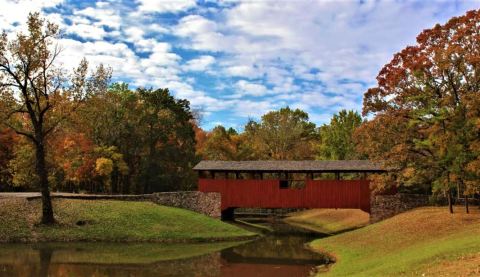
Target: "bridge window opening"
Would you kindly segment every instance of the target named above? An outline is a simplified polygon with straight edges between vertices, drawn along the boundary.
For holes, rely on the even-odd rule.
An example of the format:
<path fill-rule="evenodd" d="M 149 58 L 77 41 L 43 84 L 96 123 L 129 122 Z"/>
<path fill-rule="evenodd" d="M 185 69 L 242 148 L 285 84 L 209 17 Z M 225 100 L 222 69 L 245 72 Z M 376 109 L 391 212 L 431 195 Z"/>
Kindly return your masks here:
<path fill-rule="evenodd" d="M 277 180 L 281 179 L 279 173 L 264 173 L 263 179 L 264 178 L 266 180 Z"/>
<path fill-rule="evenodd" d="M 228 172 L 230 173 L 226 173 L 226 178 L 229 179 L 237 179 L 237 174 L 232 172 Z"/>
<path fill-rule="evenodd" d="M 214 179 L 227 179 L 227 174 L 224 172 L 215 172 L 214 175 Z"/>
<path fill-rule="evenodd" d="M 240 173 L 239 175 L 239 179 L 246 180 L 251 179 L 251 174 L 249 173 Z"/>
<path fill-rule="evenodd" d="M 279 188 L 282 189 L 288 189 L 286 188 L 295 189 L 304 189 L 306 185 L 306 180 L 309 176 L 308 174 L 304 173 L 279 173 Z"/>
<path fill-rule="evenodd" d="M 314 176 L 314 180 L 336 180 L 336 173 L 315 173 Z"/>
<path fill-rule="evenodd" d="M 263 179 L 263 177 L 262 173 L 261 173 L 256 172 L 252 174 L 252 178 L 250 179 L 259 180 Z"/>
<path fill-rule="evenodd" d="M 361 180 L 366 179 L 366 173 L 342 173 L 341 175 L 341 179 L 344 180 Z"/>
<path fill-rule="evenodd" d="M 314 180 L 321 180 L 322 176 L 322 174 L 320 173 L 312 173 L 311 179 Z"/>
<path fill-rule="evenodd" d="M 204 179 L 213 179 L 213 176 L 211 171 L 199 171 L 199 178 Z"/>

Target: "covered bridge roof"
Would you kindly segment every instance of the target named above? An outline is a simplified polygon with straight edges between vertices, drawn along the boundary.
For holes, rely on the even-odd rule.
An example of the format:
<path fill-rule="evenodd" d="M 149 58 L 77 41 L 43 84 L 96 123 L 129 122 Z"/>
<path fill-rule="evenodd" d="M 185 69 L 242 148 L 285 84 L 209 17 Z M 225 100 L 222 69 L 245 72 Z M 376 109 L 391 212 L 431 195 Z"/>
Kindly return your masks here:
<path fill-rule="evenodd" d="M 311 160 L 297 161 L 275 160 L 268 160 L 263 161 L 259 160 L 253 161 L 221 161 L 205 160 L 197 164 L 193 169 L 199 171 L 218 171 L 265 172 L 347 172 L 384 172 L 384 170 L 381 162 L 375 162 L 367 160 L 335 160 L 325 161 Z"/>

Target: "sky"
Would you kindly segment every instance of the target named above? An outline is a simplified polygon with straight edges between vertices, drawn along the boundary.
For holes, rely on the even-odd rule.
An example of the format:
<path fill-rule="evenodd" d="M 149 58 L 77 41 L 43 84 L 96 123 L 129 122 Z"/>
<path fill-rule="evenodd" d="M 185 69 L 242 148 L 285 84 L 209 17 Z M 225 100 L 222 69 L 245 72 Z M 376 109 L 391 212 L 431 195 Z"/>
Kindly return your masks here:
<path fill-rule="evenodd" d="M 240 129 L 250 119 L 258 120 L 265 113 L 287 106 L 301 109 L 309 113 L 311 121 L 319 125 L 329 122 L 332 115 L 342 109 L 352 109 L 361 112 L 363 94 L 370 87 L 375 85 L 375 78 L 381 67 L 390 61 L 393 54 L 414 43 L 417 35 L 424 29 L 433 27 L 437 23 L 444 24 L 450 17 L 463 15 L 466 11 L 480 8 L 480 2 L 475 0 L 461 1 L 404 1 L 342 0 L 338 1 L 276 0 L 144 0 L 128 1 L 116 0 L 102 1 L 36 0 L 12 1 L 0 0 L 0 28 L 12 34 L 22 29 L 29 12 L 38 11 L 49 20 L 59 25 L 63 33 L 59 43 L 63 50 L 58 62 L 68 69 L 73 69 L 84 56 L 93 68 L 102 63 L 113 69 L 113 82 L 127 82 L 130 87 L 169 88 L 175 97 L 189 99 L 192 108 L 201 115 L 201 126 L 208 130 L 219 124 Z"/>

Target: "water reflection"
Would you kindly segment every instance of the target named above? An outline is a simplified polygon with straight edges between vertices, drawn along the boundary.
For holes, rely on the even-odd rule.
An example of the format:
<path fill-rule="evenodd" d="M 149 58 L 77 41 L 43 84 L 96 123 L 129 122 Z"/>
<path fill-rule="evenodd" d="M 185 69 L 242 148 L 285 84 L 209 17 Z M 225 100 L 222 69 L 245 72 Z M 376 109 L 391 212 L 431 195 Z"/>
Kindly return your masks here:
<path fill-rule="evenodd" d="M 254 241 L 241 244 L 237 243 L 181 244 L 109 244 L 91 243 L 41 244 L 32 245 L 18 244 L 1 245 L 0 256 L 0 276 L 201 276 L 309 276 L 316 265 L 327 263 L 328 258 L 305 249 L 304 244 L 312 239 L 310 235 L 278 231 Z"/>

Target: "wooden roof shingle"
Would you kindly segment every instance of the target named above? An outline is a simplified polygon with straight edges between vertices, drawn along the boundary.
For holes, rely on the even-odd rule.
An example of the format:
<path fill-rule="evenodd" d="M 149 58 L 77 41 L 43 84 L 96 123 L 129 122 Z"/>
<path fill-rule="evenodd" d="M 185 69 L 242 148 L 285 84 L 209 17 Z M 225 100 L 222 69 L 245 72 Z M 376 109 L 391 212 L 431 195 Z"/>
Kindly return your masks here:
<path fill-rule="evenodd" d="M 224 161 L 204 160 L 197 164 L 193 169 L 197 171 L 239 171 L 246 172 L 251 171 L 262 172 L 277 172 L 281 171 L 290 172 L 382 172 L 386 171 L 383 167 L 381 162 L 377 162 L 366 160 L 330 160 L 326 161 L 314 160 L 290 161 L 284 160 L 266 160 L 244 161 Z"/>

